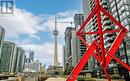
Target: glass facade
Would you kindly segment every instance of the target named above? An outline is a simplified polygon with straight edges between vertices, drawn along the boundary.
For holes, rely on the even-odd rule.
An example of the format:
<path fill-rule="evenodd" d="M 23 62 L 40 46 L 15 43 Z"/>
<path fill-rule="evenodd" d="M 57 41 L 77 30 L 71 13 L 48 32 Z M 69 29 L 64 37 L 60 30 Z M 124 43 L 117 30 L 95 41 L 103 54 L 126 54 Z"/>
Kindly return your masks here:
<path fill-rule="evenodd" d="M 16 72 L 23 72 L 25 64 L 25 50 L 24 52 L 23 48 L 19 47 L 17 47 L 17 52 L 16 50 L 17 57 L 16 61 L 17 59 L 16 64 L 17 64 L 16 67 Z"/>
<path fill-rule="evenodd" d="M 2 67 L 1 64 L 1 56 L 3 44 L 5 35 L 5 30 L 1 25 L 0 28 L 0 72 Z"/>
<path fill-rule="evenodd" d="M 119 52 L 118 57 L 123 61 L 126 63 L 130 64 L 130 0 L 110 0 L 111 6 L 110 4 L 111 10 L 111 12 L 114 17 L 125 27 L 127 28 L 129 32 L 128 33 L 127 35 L 120 46 L 119 50 L 117 51 Z M 122 70 L 119 70 L 119 74 L 121 71 Z M 118 67 L 121 67 L 119 64 Z"/>
<path fill-rule="evenodd" d="M 85 20 L 89 15 L 91 11 L 92 11 L 95 6 L 95 0 L 82 0 L 83 4 L 83 9 Z M 85 31 L 88 32 L 93 32 L 98 31 L 97 17 L 96 13 L 90 20 L 87 24 L 85 28 Z M 113 23 L 111 21 L 105 14 L 101 12 L 102 25 L 103 31 L 105 31 L 110 30 L 115 28 L 113 25 Z M 109 49 L 113 42 L 116 36 L 116 34 L 112 34 L 108 33 L 103 35 L 104 41 L 104 45 L 106 49 Z M 98 63 L 92 56 L 88 62 L 88 68 L 89 70 L 93 70 L 97 68 L 98 68 Z M 91 45 L 91 44 L 95 39 L 99 40 L 99 35 L 97 34 L 93 35 L 86 35 L 86 40 L 89 45 Z M 110 12 L 109 1 L 107 0 L 100 0 L 100 6 L 101 4 L 103 8 L 104 8 L 109 12 Z"/>
<path fill-rule="evenodd" d="M 65 67 L 67 68 L 65 68 L 68 72 L 67 73 L 71 72 L 72 68 L 73 68 L 72 63 L 72 51 L 71 47 L 72 43 L 71 45 L 72 34 L 72 31 L 75 30 L 73 27 L 67 27 L 65 31 L 65 56 L 64 54 L 65 58 L 64 56 L 65 60 Z"/>
<path fill-rule="evenodd" d="M 2 46 L 1 60 L 1 71 L 4 72 L 13 72 L 13 70 L 14 68 L 13 69 L 14 65 L 15 56 L 16 48 L 15 50 L 16 46 L 15 43 L 13 43 L 9 41 L 4 41 L 3 48 Z"/>
<path fill-rule="evenodd" d="M 76 36 L 75 42 L 76 40 L 75 67 L 76 65 L 79 61 L 81 59 L 85 52 L 86 52 L 86 50 L 87 49 L 83 42 Z M 74 18 L 75 28 L 77 32 L 78 30 L 84 21 L 84 15 L 83 14 L 75 14 Z M 83 70 L 81 73 L 82 75 L 84 75 L 88 69 L 88 63 L 85 66 Z M 83 39 L 86 40 L 86 37 L 85 36 L 82 36 Z M 75 32 L 76 33 L 76 32 Z M 75 35 L 76 35 L 76 34 Z"/>
<path fill-rule="evenodd" d="M 5 35 L 5 30 L 1 25 L 0 27 L 0 60 L 1 58 L 1 54 L 3 43 Z"/>

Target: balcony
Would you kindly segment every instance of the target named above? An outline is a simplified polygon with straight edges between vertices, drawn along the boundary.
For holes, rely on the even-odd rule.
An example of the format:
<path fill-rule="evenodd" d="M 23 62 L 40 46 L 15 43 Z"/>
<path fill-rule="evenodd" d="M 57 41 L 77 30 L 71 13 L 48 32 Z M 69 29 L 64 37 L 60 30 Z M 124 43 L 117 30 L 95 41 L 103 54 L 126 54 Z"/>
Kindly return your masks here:
<path fill-rule="evenodd" d="M 114 28 L 110 26 L 104 26 L 103 30 L 105 31 L 106 30 L 110 30 Z"/>
<path fill-rule="evenodd" d="M 108 6 L 106 5 L 101 6 L 106 9 L 107 10 L 108 10 Z"/>
<path fill-rule="evenodd" d="M 111 23 L 110 20 L 106 20 L 103 22 L 103 26 L 107 26 L 108 24 L 108 27 Z"/>
<path fill-rule="evenodd" d="M 110 44 L 106 44 L 105 47 L 106 48 L 110 48 L 112 46 Z"/>
<path fill-rule="evenodd" d="M 102 20 L 109 20 L 109 18 L 108 17 L 104 15 L 103 17 L 102 15 Z"/>
<path fill-rule="evenodd" d="M 101 3 L 101 5 L 107 5 L 106 1 L 104 0 L 102 0 Z"/>
<path fill-rule="evenodd" d="M 105 42 L 112 43 L 113 42 L 115 38 L 113 37 L 107 37 L 105 40 Z"/>

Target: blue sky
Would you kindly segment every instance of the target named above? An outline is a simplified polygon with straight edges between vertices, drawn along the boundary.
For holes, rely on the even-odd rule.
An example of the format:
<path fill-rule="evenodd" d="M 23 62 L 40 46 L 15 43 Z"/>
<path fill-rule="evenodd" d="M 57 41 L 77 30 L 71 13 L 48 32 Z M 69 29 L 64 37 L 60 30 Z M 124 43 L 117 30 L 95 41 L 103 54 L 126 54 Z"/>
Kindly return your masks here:
<path fill-rule="evenodd" d="M 44 14 L 42 13 L 47 14 L 56 14 L 58 12 L 62 12 L 68 10 L 76 10 L 74 9 L 79 10 L 80 10 L 82 6 L 81 5 L 81 0 L 16 0 L 16 7 L 23 9 L 25 9 L 35 14 Z"/>
<path fill-rule="evenodd" d="M 52 33 L 54 29 L 54 20 L 55 16 L 58 16 L 58 21 L 61 22 L 72 22 L 73 20 L 74 15 L 77 13 L 81 13 L 82 9 L 82 7 L 81 0 L 15 0 L 15 3 L 16 7 L 15 12 L 13 16 L 5 17 L 0 17 L 0 23 L 6 30 L 6 35 L 5 40 L 8 40 L 14 42 L 19 46 L 24 48 L 26 52 L 26 55 L 28 55 L 28 51 L 31 50 L 35 51 L 35 58 L 39 59 L 39 61 L 48 66 L 51 65 L 53 65 L 54 45 L 53 40 L 54 40 L 53 33 Z M 66 27 L 71 26 L 71 24 L 70 23 L 64 24 L 58 23 L 58 29 L 59 33 L 58 40 L 58 58 L 60 63 L 62 64 L 62 48 L 64 44 L 64 32 Z"/>
<path fill-rule="evenodd" d="M 54 15 L 60 12 L 71 11 L 72 9 L 72 11 L 74 10 L 81 11 L 82 7 L 82 1 L 80 0 L 15 0 L 16 8 L 24 9 L 30 12 L 35 15 L 40 15 L 45 14 L 50 15 Z M 50 35 L 50 32 L 38 32 L 37 35 L 41 37 L 40 38 Z M 53 42 L 51 39 L 51 37 L 46 38 L 48 39 L 44 39 L 42 40 L 43 43 L 43 40 L 46 42 L 47 41 Z M 34 40 L 34 43 L 41 43 L 41 41 L 39 40 Z M 24 37 L 26 36 L 22 36 L 20 37 Z"/>

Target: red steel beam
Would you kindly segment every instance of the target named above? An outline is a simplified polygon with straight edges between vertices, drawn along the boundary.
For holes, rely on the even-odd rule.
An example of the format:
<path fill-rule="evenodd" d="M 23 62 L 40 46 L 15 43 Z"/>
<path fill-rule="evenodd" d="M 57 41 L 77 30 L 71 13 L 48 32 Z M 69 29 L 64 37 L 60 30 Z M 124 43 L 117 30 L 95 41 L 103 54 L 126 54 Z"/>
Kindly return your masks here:
<path fill-rule="evenodd" d="M 66 81 L 75 81 L 81 71 L 87 62 L 88 62 L 89 58 L 93 55 L 101 65 L 108 79 L 108 81 L 111 81 L 110 77 L 106 69 L 107 69 L 107 66 L 111 63 L 109 62 L 113 59 L 112 58 L 116 60 L 116 61 L 122 65 L 127 69 L 130 71 L 130 66 L 129 66 L 116 57 L 114 55 L 118 49 L 119 47 L 119 46 L 123 40 L 123 39 L 127 33 L 129 31 L 124 27 L 108 12 L 99 4 L 99 0 L 95 0 L 96 4 L 96 6 L 92 11 L 88 17 L 85 21 L 81 26 L 77 33 L 76 33 L 77 35 L 80 39 L 85 45 L 85 46 L 89 48 L 88 49 L 83 56 L 77 65 L 68 77 Z M 116 30 L 111 30 L 103 31 L 102 28 L 101 17 L 101 13 L 100 13 L 101 11 L 110 19 L 115 23 L 115 25 L 119 26 L 120 29 Z M 115 40 L 113 44 L 109 50 L 105 49 L 104 47 L 103 34 L 108 33 L 116 33 L 119 32 L 119 34 Z M 95 14 L 97 14 L 98 22 L 97 20 L 98 24 L 98 32 L 85 32 L 81 31 L 85 28 L 86 25 Z M 88 34 L 99 34 L 100 38 L 100 40 L 99 45 L 96 40 L 91 44 L 91 45 L 90 47 L 82 37 L 82 35 L 86 35 Z M 98 49 L 99 47 L 101 50 L 101 55 L 99 54 Z M 105 58 L 105 54 L 106 52 L 106 56 Z"/>
<path fill-rule="evenodd" d="M 103 34 L 108 33 L 115 33 L 120 32 L 119 28 L 118 30 L 109 30 L 103 31 Z"/>
<path fill-rule="evenodd" d="M 104 45 L 103 31 L 101 30 L 103 30 L 102 27 L 101 17 L 100 6 L 99 0 L 96 0 L 96 5 L 98 9 L 96 15 L 97 13 L 97 18 L 98 26 L 98 30 L 100 38 L 101 52 L 103 65 L 104 67 L 106 65 L 105 58 Z"/>
<path fill-rule="evenodd" d="M 90 14 L 83 24 L 81 26 L 77 33 L 77 36 L 79 36 L 82 31 L 91 18 L 94 16 L 97 11 L 97 7 L 95 7 Z"/>
<path fill-rule="evenodd" d="M 105 75 L 106 73 L 106 76 L 108 80 L 109 81 L 111 81 L 109 74 L 106 68 L 105 69 L 103 65 L 102 67 L 103 68 Z"/>
<path fill-rule="evenodd" d="M 124 38 L 128 31 L 126 28 L 123 28 L 120 32 L 116 39 L 111 47 L 109 51 L 111 55 L 112 53 L 113 57 L 114 55 L 118 49 Z M 106 67 L 107 67 L 112 59 L 108 54 L 106 57 L 107 62 L 106 63 Z"/>
<path fill-rule="evenodd" d="M 119 59 L 115 56 L 110 53 L 106 50 L 105 51 L 106 53 L 115 60 L 122 65 L 129 71 L 130 71 L 130 66 Z"/>
<path fill-rule="evenodd" d="M 84 44 L 88 49 L 89 47 L 89 46 L 81 36 L 79 36 L 79 38 Z"/>
<path fill-rule="evenodd" d="M 94 34 L 100 34 L 97 32 L 82 32 L 81 35 L 82 36 L 89 34 L 91 35 Z"/>
<path fill-rule="evenodd" d="M 114 42 L 111 48 L 110 49 L 110 54 L 114 55 L 116 52 L 119 46 L 122 42 L 124 38 L 128 31 L 128 30 L 119 23 L 114 17 L 101 6 L 100 7 L 101 11 L 107 15 L 109 19 L 110 18 L 118 27 L 119 25 L 119 28 L 121 28 L 120 32 L 118 36 Z M 108 66 L 112 58 L 108 55 L 106 57 L 107 63 L 106 64 L 106 68 Z"/>
<path fill-rule="evenodd" d="M 76 66 L 68 77 L 66 81 L 75 81 L 78 76 L 83 68 L 84 68 L 85 64 L 87 63 L 89 59 L 92 55 L 92 53 L 93 55 L 95 48 L 96 50 L 95 45 L 93 42 L 92 44 L 89 48 L 85 53 L 82 58 L 81 58 L 79 62 Z"/>
<path fill-rule="evenodd" d="M 108 54 L 108 57 L 109 55 L 111 59 L 112 58 L 116 61 L 122 65 L 129 71 L 130 71 L 130 66 L 119 59 L 115 56 L 110 53 L 107 49 L 103 50 L 106 51 L 104 52 Z M 98 44 L 95 40 L 94 44 L 95 42 L 95 46 L 96 45 L 101 48 L 100 44 L 99 46 Z M 108 67 L 103 67 L 106 68 Z M 99 60 L 99 62 L 100 62 L 100 61 Z M 102 62 L 101 61 L 101 63 L 102 63 Z"/>
<path fill-rule="evenodd" d="M 105 15 L 115 23 L 115 25 L 119 26 L 119 28 L 123 29 L 124 28 L 112 15 L 106 10 L 101 6 L 100 7 L 101 10 L 104 14 L 105 12 Z"/>

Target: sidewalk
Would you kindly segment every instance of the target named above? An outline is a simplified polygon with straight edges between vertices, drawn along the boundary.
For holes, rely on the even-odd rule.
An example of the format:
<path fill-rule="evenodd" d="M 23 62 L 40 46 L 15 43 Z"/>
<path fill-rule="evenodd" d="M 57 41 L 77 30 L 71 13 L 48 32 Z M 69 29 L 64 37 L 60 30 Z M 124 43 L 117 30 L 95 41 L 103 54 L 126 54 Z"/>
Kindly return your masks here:
<path fill-rule="evenodd" d="M 57 78 L 50 78 L 45 81 L 66 81 L 66 79 L 59 77 Z"/>
<path fill-rule="evenodd" d="M 106 79 L 101 79 L 93 78 L 97 81 L 109 81 Z M 121 79 L 120 79 L 118 80 L 110 80 L 113 81 L 126 81 Z"/>

